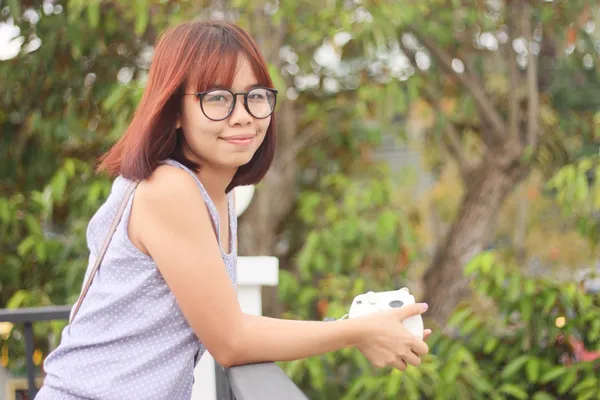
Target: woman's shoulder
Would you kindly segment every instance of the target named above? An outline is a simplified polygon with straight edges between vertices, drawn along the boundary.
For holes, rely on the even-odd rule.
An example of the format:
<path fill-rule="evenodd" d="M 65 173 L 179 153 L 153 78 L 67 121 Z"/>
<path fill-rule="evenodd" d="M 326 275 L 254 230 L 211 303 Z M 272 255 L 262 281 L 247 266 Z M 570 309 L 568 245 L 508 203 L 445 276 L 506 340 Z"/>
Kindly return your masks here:
<path fill-rule="evenodd" d="M 149 177 L 140 182 L 138 189 L 138 193 L 136 197 L 140 194 L 144 197 L 155 200 L 174 200 L 183 196 L 194 194 L 193 197 L 197 196 L 198 189 L 195 181 L 191 175 L 183 169 L 167 164 L 161 164 L 155 169 Z"/>
<path fill-rule="evenodd" d="M 206 207 L 199 207 L 203 203 L 203 199 L 192 176 L 184 170 L 168 165 L 160 165 L 150 176 L 139 183 L 133 201 L 131 214 L 129 222 L 129 234 L 133 243 L 144 253 L 150 255 L 153 244 L 160 246 L 164 245 L 165 234 L 181 235 L 182 233 L 194 231 L 203 226 L 207 229 L 211 229 L 209 217 L 205 216 Z"/>
<path fill-rule="evenodd" d="M 194 178 L 186 171 L 177 167 L 163 164 L 156 168 L 149 177 L 141 181 L 137 187 L 133 205 L 134 211 L 138 209 L 138 215 L 142 216 L 144 220 L 153 220 L 157 218 L 165 218 L 172 221 L 183 221 L 187 223 L 193 220 L 197 222 L 198 214 L 206 213 L 206 207 L 200 207 L 205 202 Z"/>

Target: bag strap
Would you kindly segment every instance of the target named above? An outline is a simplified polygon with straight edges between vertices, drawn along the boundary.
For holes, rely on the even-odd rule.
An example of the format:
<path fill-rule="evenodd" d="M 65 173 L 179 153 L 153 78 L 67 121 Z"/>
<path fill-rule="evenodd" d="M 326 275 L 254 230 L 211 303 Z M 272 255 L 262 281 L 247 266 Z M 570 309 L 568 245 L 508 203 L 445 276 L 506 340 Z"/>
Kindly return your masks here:
<path fill-rule="evenodd" d="M 77 314 L 96 274 L 105 255 L 111 240 L 126 208 L 129 199 L 135 189 L 138 185 L 140 181 L 133 181 L 127 188 L 124 197 L 121 202 L 114 219 L 93 267 L 72 312 L 69 323 L 71 323 Z"/>

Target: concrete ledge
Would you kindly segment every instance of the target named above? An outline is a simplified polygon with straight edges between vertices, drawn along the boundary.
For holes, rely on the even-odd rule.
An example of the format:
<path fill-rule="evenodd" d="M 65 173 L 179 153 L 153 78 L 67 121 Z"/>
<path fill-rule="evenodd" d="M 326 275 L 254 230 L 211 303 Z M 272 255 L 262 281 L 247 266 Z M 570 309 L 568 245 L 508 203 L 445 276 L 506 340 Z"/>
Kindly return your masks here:
<path fill-rule="evenodd" d="M 277 364 L 271 362 L 269 363 L 259 363 L 233 367 L 225 370 L 230 386 L 236 400 L 308 400 L 308 398 L 283 371 Z"/>

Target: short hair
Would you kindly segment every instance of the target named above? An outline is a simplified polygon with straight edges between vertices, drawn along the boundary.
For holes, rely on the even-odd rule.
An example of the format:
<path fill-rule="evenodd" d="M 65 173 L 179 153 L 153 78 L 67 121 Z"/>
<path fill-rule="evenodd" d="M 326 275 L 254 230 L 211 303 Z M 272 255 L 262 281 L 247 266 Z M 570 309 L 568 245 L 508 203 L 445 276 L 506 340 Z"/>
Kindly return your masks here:
<path fill-rule="evenodd" d="M 182 133 L 175 125 L 185 88 L 189 85 L 195 87 L 198 92 L 205 91 L 217 82 L 230 87 L 234 79 L 239 55 L 246 56 L 260 86 L 274 87 L 265 61 L 252 37 L 244 30 L 236 25 L 225 21 L 188 21 L 166 30 L 158 39 L 149 72 L 147 84 L 139 105 L 125 133 L 99 160 L 98 172 L 104 171 L 113 177 L 119 175 L 132 180 L 143 180 L 150 176 L 162 160 L 169 158 L 175 159 L 194 171 L 200 169 L 201 165 L 185 157 L 183 150 L 184 141 Z M 255 184 L 262 179 L 270 167 L 274 158 L 276 135 L 276 120 L 273 112 L 264 140 L 248 163 L 239 167 L 227 189 L 227 193 L 237 186 Z"/>

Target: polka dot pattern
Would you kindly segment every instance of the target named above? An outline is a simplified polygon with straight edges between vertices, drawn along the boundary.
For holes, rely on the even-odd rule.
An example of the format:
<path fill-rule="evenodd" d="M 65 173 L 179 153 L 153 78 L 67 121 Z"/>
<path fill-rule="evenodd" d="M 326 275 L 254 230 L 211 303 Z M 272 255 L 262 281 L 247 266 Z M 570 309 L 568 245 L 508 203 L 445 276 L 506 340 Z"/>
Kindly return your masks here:
<path fill-rule="evenodd" d="M 174 297 L 152 259 L 137 249 L 128 237 L 127 227 L 133 199 L 132 195 L 102 263 L 74 321 L 63 330 L 60 344 L 44 361 L 46 379 L 35 400 L 68 400 L 99 399 L 103 400 L 152 399 L 186 400 L 191 398 L 194 368 L 205 350 L 183 315 Z M 114 183 L 109 197 L 89 222 L 87 233 L 87 240 L 90 253 L 86 279 L 92 267 L 130 181 L 119 176 Z M 236 266 L 236 249 L 237 221 L 231 193 L 229 197 L 230 253 L 225 253 L 220 243 L 221 253 L 234 287 L 237 287 Z M 184 166 L 172 160 L 164 162 L 183 169 L 194 177 L 211 214 L 218 239 L 219 217 L 214 204 L 196 175 Z"/>

